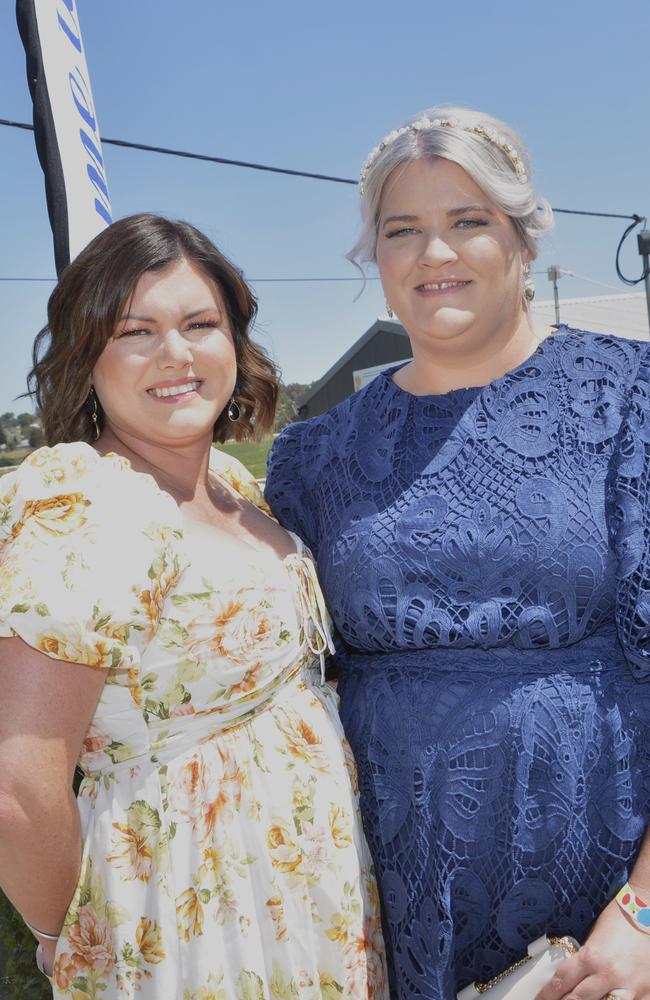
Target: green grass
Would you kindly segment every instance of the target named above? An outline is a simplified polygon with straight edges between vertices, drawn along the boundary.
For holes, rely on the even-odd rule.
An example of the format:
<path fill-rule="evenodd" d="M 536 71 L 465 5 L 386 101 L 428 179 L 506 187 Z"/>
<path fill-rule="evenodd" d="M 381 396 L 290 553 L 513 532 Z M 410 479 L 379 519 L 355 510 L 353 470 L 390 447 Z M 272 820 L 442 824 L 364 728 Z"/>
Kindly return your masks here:
<path fill-rule="evenodd" d="M 264 479 L 266 475 L 266 463 L 267 455 L 273 442 L 273 435 L 259 442 L 230 442 L 218 445 L 219 450 L 239 460 L 249 469 L 256 479 Z M 18 462 L 30 451 L 26 450 L 22 452 L 0 453 L 0 456 L 9 457 L 15 457 Z M 0 476 L 11 471 L 16 467 L 9 466 L 0 468 Z"/>
<path fill-rule="evenodd" d="M 33 449 L 17 449 L 0 452 L 0 475 L 4 471 L 8 471 L 21 463 L 22 461 Z"/>
<path fill-rule="evenodd" d="M 237 459 L 245 465 L 256 479 L 264 479 L 266 475 L 266 461 L 268 453 L 273 442 L 274 437 L 270 436 L 259 442 L 230 442 L 216 446 L 219 450 Z"/>

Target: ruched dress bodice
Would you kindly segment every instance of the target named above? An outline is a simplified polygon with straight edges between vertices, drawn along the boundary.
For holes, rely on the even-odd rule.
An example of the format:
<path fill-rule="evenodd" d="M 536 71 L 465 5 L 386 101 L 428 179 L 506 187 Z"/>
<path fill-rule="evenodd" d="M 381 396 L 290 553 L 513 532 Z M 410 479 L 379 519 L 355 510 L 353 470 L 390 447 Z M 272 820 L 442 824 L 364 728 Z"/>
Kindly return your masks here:
<path fill-rule="evenodd" d="M 413 396 L 398 387 L 388 371 L 329 413 L 289 428 L 277 441 L 268 467 L 267 498 L 282 522 L 303 536 L 316 555 L 319 574 L 338 633 L 342 719 L 358 761 L 366 829 L 378 870 L 396 997 L 449 999 L 469 981 L 489 979 L 526 951 L 527 944 L 545 931 L 585 936 L 595 916 L 625 879 L 650 816 L 650 368 L 648 345 L 562 329 L 522 364 L 491 384 L 435 396 Z"/>

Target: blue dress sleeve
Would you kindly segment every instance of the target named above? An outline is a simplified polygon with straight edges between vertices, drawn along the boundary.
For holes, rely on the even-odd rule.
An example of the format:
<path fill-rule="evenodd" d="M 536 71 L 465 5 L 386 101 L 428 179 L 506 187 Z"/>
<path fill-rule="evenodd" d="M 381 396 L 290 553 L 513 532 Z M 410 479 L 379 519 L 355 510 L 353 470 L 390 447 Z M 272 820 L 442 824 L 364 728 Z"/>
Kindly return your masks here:
<path fill-rule="evenodd" d="M 640 680 L 650 680 L 650 348 L 645 346 L 637 373 L 629 390 L 627 415 L 622 425 L 617 452 L 617 461 L 613 485 L 614 545 L 618 563 L 616 622 L 620 641 L 633 673 Z"/>
<path fill-rule="evenodd" d="M 306 423 L 296 423 L 289 426 L 277 437 L 269 454 L 267 465 L 267 476 L 265 490 L 265 498 L 281 525 L 299 535 L 313 553 L 317 554 L 317 534 L 315 520 L 315 506 L 310 502 L 303 475 L 303 446 Z"/>

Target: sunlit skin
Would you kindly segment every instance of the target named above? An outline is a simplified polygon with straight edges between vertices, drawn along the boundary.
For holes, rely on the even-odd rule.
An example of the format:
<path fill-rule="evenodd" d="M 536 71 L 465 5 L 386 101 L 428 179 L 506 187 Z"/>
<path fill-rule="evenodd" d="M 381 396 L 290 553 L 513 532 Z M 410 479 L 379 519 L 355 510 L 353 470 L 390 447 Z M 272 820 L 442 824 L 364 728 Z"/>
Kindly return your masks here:
<path fill-rule="evenodd" d="M 217 284 L 192 263 L 183 259 L 160 271 L 147 272 L 139 280 L 126 310 L 94 368 L 93 382 L 106 418 L 106 427 L 99 445 L 103 452 L 119 443 L 118 452 L 127 449 L 153 465 L 165 467 L 171 452 L 176 461 L 208 455 L 214 424 L 232 395 L 236 378 L 236 359 L 232 329 L 221 291 Z M 154 391 L 175 386 L 190 386 L 198 383 L 193 391 L 178 395 L 157 397 Z"/>
<path fill-rule="evenodd" d="M 529 257 L 511 219 L 500 210 L 458 164 L 439 158 L 432 160 L 417 160 L 395 170 L 387 182 L 382 197 L 378 227 L 377 261 L 386 299 L 408 332 L 415 360 L 396 375 L 397 384 L 415 393 L 443 392 L 464 386 L 485 384 L 525 360 L 538 345 L 522 295 L 522 271 Z M 461 282 L 459 287 L 433 288 L 431 283 Z"/>
<path fill-rule="evenodd" d="M 145 273 L 137 283 L 134 293 L 93 371 L 93 384 L 105 415 L 105 427 L 95 446 L 101 453 L 114 452 L 127 458 L 136 471 L 152 474 L 159 486 L 173 497 L 180 507 L 186 541 L 199 545 L 204 552 L 213 551 L 215 560 L 241 559 L 242 546 L 254 549 L 257 559 L 274 563 L 295 548 L 292 539 L 275 523 L 208 471 L 214 425 L 233 395 L 237 374 L 236 353 L 232 329 L 221 288 L 196 265 L 183 258 L 163 269 Z M 169 395 L 170 388 L 191 390 Z"/>

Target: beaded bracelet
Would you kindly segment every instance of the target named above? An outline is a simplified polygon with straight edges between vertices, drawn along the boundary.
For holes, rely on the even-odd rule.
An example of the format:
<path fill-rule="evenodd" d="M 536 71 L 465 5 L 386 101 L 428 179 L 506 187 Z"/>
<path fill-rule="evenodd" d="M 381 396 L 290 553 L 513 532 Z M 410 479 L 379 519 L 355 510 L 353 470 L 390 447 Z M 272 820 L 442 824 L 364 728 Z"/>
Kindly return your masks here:
<path fill-rule="evenodd" d="M 638 929 L 646 933 L 650 934 L 650 903 L 643 900 L 632 888 L 629 883 L 626 883 L 616 896 L 616 901 L 623 911 L 631 920 Z"/>

